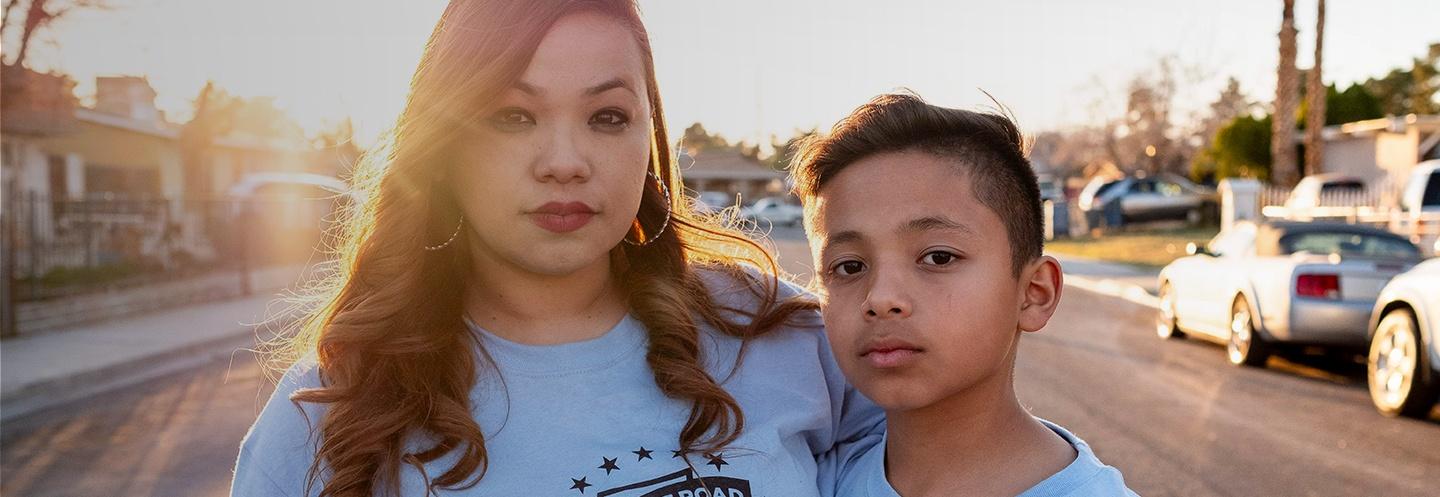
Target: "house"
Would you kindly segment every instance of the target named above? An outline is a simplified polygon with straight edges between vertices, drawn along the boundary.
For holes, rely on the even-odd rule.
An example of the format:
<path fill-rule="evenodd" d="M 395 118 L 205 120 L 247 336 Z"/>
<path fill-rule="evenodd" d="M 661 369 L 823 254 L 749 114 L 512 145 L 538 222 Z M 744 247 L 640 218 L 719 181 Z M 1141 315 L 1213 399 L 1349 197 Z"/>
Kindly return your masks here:
<path fill-rule="evenodd" d="M 155 105 L 156 94 L 145 77 L 97 77 L 94 107 L 52 104 L 65 94 L 73 102 L 72 84 L 66 78 L 7 68 L 7 77 L 13 71 L 24 71 L 29 79 L 19 88 L 31 94 L 22 99 L 6 98 L 3 152 L 5 175 L 5 208 L 11 209 L 24 234 L 16 250 L 29 252 L 31 246 L 44 257 L 25 257 L 29 274 L 42 274 L 56 267 L 95 266 L 121 261 L 157 260 L 169 268 L 171 252 L 180 251 L 203 260 L 216 256 L 211 231 L 226 224 L 223 217 L 230 210 L 224 192 L 247 175 L 264 172 L 297 172 L 336 171 L 334 164 L 316 167 L 320 155 L 301 136 L 285 139 L 232 134 L 214 139 L 201 160 L 185 160 L 181 126 L 168 121 Z"/>
<path fill-rule="evenodd" d="M 746 204 L 765 197 L 788 194 L 787 173 L 766 167 L 758 160 L 742 153 L 738 148 L 719 148 L 702 150 L 682 150 L 680 156 L 681 176 L 687 189 L 697 192 L 719 192 L 727 198 L 734 198 L 738 195 Z"/>
<path fill-rule="evenodd" d="M 1324 160 L 1320 172 L 1335 173 L 1361 178 L 1373 187 L 1392 195 L 1402 189 L 1411 171 L 1417 164 L 1426 160 L 1440 159 L 1440 115 L 1420 115 L 1410 114 L 1327 126 L 1322 133 L 1325 144 Z"/>

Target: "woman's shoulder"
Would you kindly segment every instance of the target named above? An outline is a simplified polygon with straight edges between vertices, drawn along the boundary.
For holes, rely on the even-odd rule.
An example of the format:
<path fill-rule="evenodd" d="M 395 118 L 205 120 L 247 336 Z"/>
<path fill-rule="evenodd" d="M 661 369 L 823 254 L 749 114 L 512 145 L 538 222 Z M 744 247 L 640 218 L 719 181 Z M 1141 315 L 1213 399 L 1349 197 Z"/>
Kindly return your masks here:
<path fill-rule="evenodd" d="M 303 389 L 322 387 L 321 369 L 314 356 L 302 358 L 291 365 L 276 382 L 274 390 L 254 423 L 243 439 L 235 473 L 236 488 L 258 488 L 271 485 L 287 487 L 304 480 L 314 459 L 317 428 L 324 413 L 323 406 L 291 400 L 292 395 Z M 285 495 L 299 495 L 291 488 L 284 488 Z M 244 491 L 238 495 L 250 495 Z"/>
<path fill-rule="evenodd" d="M 733 313 L 744 314 L 752 314 L 788 301 L 817 301 L 816 296 L 808 290 L 785 277 L 765 272 L 751 266 L 741 265 L 709 265 L 697 268 L 697 275 L 705 286 L 715 304 Z M 814 314 L 813 309 L 807 312 Z"/>

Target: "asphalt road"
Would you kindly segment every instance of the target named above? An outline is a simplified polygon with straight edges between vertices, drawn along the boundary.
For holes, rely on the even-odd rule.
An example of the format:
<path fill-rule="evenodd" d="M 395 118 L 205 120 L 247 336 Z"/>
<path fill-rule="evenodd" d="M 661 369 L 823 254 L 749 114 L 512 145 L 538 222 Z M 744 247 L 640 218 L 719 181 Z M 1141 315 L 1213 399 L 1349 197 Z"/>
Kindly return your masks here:
<path fill-rule="evenodd" d="M 1035 414 L 1060 423 L 1088 441 L 1104 461 L 1121 469 L 1132 488 L 1145 496 L 1352 496 L 1357 495 L 1434 496 L 1440 479 L 1440 415 L 1425 421 L 1382 418 L 1369 405 L 1361 367 L 1332 359 L 1304 357 L 1273 359 L 1269 369 L 1240 369 L 1226 365 L 1221 347 L 1194 341 L 1161 341 L 1153 335 L 1150 311 L 1142 306 L 1070 287 L 1050 328 L 1024 338 L 1016 372 L 1019 397 Z M 0 425 L 0 495 L 33 497 L 91 495 L 225 496 L 238 443 L 271 390 L 252 356 L 241 352 L 231 361 L 218 361 L 183 373 L 24 416 Z M 794 229 L 774 232 L 782 263 L 793 273 L 805 270 L 806 255 Z"/>

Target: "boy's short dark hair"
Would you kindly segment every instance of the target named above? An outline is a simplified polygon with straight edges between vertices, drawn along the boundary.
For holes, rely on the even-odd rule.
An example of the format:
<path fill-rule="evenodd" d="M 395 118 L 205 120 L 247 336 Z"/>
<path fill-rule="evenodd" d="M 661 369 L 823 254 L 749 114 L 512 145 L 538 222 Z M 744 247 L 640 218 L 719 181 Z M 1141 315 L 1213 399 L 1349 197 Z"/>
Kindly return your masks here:
<path fill-rule="evenodd" d="M 1002 115 L 933 106 L 914 94 L 884 94 L 876 97 L 837 123 L 828 134 L 815 136 L 805 142 L 791 164 L 796 193 L 806 202 L 810 202 L 830 179 L 856 161 L 880 153 L 916 150 L 955 160 L 961 169 L 969 172 L 975 197 L 999 216 L 1005 226 L 1011 247 L 1013 270 L 1017 276 L 1025 264 L 1042 256 L 1044 238 L 1040 195 L 1036 176 L 1026 155 L 1022 135 L 1012 120 Z"/>

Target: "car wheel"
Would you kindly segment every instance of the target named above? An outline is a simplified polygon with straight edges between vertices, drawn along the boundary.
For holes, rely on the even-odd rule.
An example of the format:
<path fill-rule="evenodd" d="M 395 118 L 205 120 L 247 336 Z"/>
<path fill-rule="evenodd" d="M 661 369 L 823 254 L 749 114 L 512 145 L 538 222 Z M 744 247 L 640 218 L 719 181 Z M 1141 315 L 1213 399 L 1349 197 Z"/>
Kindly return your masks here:
<path fill-rule="evenodd" d="M 1370 395 L 1377 410 L 1387 416 L 1402 416 L 1422 418 L 1428 415 L 1437 398 L 1438 389 L 1425 357 L 1425 348 L 1418 333 L 1418 325 L 1410 310 L 1401 309 L 1386 314 L 1377 327 L 1371 342 L 1367 363 L 1367 375 Z"/>
<path fill-rule="evenodd" d="M 1259 367 L 1263 366 L 1269 358 L 1270 352 L 1269 344 L 1264 341 L 1254 327 L 1253 314 L 1249 305 L 1243 298 L 1237 298 L 1232 307 L 1232 315 L 1229 337 L 1227 341 L 1227 358 L 1232 365 Z"/>
<path fill-rule="evenodd" d="M 1163 339 L 1183 338 L 1186 334 L 1178 328 L 1176 309 L 1176 301 L 1173 290 L 1168 282 L 1162 284 L 1159 293 L 1159 303 L 1157 315 L 1156 330 L 1158 336 Z"/>

